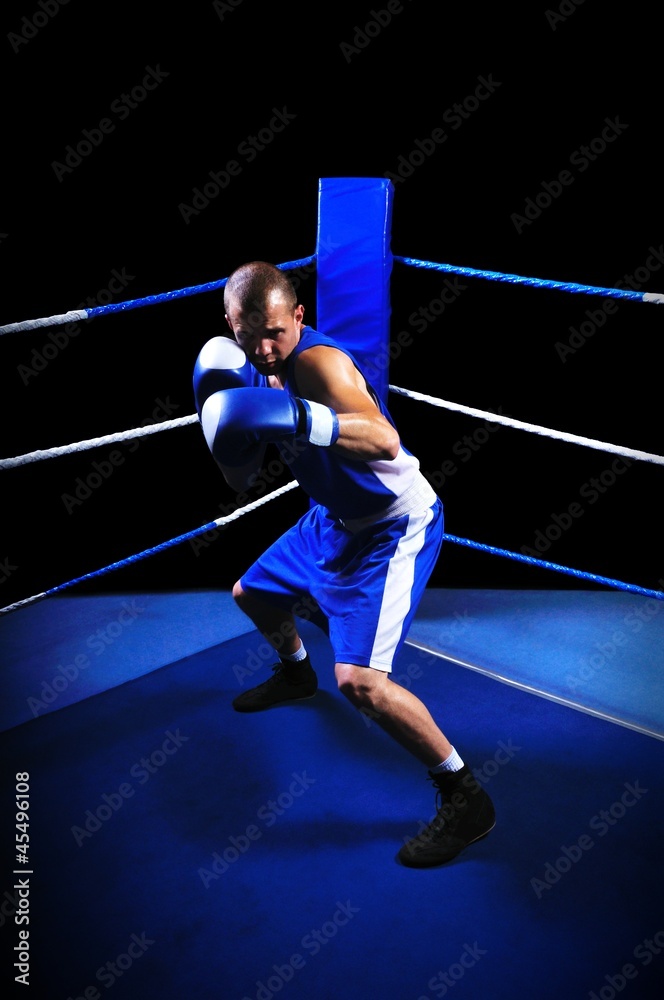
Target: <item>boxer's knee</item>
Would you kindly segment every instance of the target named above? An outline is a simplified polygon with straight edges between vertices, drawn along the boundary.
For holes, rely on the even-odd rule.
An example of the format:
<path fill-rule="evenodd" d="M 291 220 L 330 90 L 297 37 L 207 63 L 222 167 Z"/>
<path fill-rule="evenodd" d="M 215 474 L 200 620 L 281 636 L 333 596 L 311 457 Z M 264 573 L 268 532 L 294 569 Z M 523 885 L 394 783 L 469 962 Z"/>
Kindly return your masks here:
<path fill-rule="evenodd" d="M 339 691 L 354 705 L 360 709 L 371 707 L 377 696 L 377 690 L 381 682 L 381 678 L 376 671 L 369 667 L 358 666 L 346 663 L 335 663 L 335 676 Z"/>

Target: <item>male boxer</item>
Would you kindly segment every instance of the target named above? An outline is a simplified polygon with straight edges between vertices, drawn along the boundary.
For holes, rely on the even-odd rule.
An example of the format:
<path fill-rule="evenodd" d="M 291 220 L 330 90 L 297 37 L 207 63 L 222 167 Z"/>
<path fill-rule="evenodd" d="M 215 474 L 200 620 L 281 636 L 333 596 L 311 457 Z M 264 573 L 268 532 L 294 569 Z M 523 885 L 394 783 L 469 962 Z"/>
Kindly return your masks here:
<path fill-rule="evenodd" d="M 402 443 L 391 416 L 346 348 L 303 323 L 304 312 L 285 273 L 268 263 L 255 261 L 234 270 L 223 291 L 226 320 L 235 339 L 215 337 L 202 348 L 194 373 L 194 392 L 205 439 L 228 484 L 236 491 L 247 490 L 260 467 L 268 443 L 275 443 L 296 480 L 313 501 L 308 511 L 244 573 L 233 589 L 234 600 L 279 655 L 271 677 L 232 701 L 237 712 L 255 712 L 315 696 L 317 677 L 296 626 L 292 608 L 313 598 L 323 615 L 335 658 L 335 675 L 340 692 L 426 767 L 441 800 L 433 821 L 399 850 L 398 859 L 409 867 L 428 867 L 446 863 L 493 828 L 496 819 L 492 802 L 418 697 L 390 679 L 390 674 L 441 548 L 444 507 L 420 471 L 418 460 Z"/>

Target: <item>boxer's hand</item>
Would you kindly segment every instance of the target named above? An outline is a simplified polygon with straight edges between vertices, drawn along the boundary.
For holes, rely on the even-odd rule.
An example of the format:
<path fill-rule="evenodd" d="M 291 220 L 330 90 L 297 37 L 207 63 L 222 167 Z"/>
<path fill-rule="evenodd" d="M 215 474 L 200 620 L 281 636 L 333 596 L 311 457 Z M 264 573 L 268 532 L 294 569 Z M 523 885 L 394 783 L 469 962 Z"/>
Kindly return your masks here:
<path fill-rule="evenodd" d="M 193 385 L 196 408 L 200 418 L 205 401 L 215 392 L 231 388 L 257 386 L 266 386 L 265 377 L 259 374 L 248 360 L 244 352 L 235 341 L 223 336 L 216 336 L 208 341 L 201 350 L 195 364 L 193 376 Z"/>
<path fill-rule="evenodd" d="M 310 443 L 322 447 L 333 446 L 339 435 L 339 422 L 336 413 L 328 407 L 313 401 L 292 397 L 285 391 L 255 387 L 238 387 L 213 393 L 203 404 L 201 422 L 207 443 L 216 461 L 222 466 L 237 467 L 247 464 L 259 445 L 301 435 Z"/>

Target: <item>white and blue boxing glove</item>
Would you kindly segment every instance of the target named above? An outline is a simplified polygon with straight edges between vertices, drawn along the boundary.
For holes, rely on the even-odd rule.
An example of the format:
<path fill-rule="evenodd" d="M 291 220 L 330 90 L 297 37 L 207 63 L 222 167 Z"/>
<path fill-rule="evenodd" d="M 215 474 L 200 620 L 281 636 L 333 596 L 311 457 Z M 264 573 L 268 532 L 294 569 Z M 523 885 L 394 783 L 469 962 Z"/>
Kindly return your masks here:
<path fill-rule="evenodd" d="M 216 336 L 206 342 L 199 354 L 194 367 L 193 384 L 196 409 L 200 418 L 205 401 L 215 392 L 231 388 L 267 385 L 265 378 L 251 365 L 244 352 L 234 340 L 224 336 Z"/>
<path fill-rule="evenodd" d="M 336 413 L 330 408 L 314 401 L 294 397 L 284 391 L 257 387 L 236 387 L 213 393 L 202 405 L 201 422 L 206 441 L 216 461 L 223 466 L 239 468 L 247 464 L 258 447 L 268 442 L 277 442 L 291 436 L 302 436 L 311 444 L 322 447 L 332 446 L 339 438 L 339 421 Z"/>

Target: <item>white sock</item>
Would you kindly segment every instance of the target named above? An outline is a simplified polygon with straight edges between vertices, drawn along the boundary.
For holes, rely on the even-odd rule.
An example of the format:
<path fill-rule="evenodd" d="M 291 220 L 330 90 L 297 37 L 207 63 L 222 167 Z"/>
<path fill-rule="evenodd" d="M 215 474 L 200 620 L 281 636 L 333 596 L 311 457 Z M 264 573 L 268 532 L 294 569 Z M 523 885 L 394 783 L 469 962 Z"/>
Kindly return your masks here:
<path fill-rule="evenodd" d="M 280 659 L 283 661 L 298 662 L 305 659 L 307 655 L 307 652 L 302 642 L 300 648 L 293 654 L 280 654 Z"/>
<path fill-rule="evenodd" d="M 430 769 L 432 773 L 452 772 L 460 770 L 464 766 L 464 762 L 457 752 L 455 748 L 452 748 L 451 754 L 442 762 L 438 765 Z"/>

